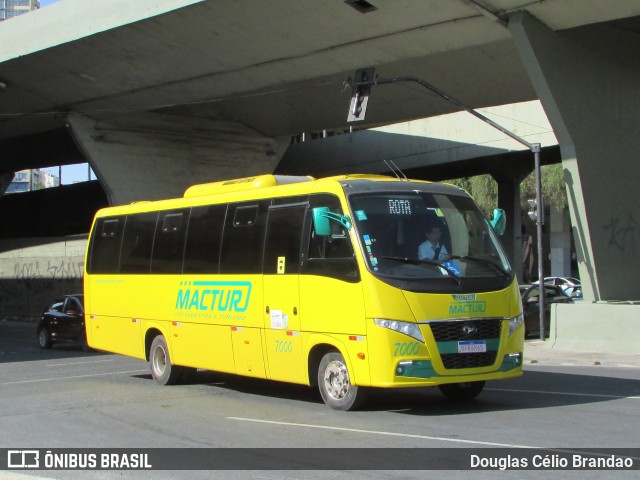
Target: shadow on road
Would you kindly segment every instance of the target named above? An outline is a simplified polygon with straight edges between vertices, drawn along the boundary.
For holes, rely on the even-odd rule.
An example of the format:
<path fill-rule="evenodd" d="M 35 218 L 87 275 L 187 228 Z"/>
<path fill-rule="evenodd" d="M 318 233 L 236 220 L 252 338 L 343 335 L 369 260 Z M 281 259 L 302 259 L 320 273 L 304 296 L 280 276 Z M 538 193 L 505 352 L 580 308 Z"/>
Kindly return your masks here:
<path fill-rule="evenodd" d="M 488 382 L 484 390 L 477 399 L 464 403 L 450 401 L 442 395 L 437 387 L 402 389 L 372 389 L 368 400 L 362 410 L 367 411 L 390 411 L 410 415 L 439 416 L 515 410 L 526 410 L 596 403 L 640 395 L 640 380 L 610 378 L 605 376 L 544 372 L 528 372 L 520 379 L 501 382 Z M 213 389 L 225 389 L 253 396 L 263 396 L 309 403 L 323 404 L 317 388 L 206 371 L 198 371 L 180 385 L 205 385 Z M 153 381 L 150 374 L 136 376 Z"/>
<path fill-rule="evenodd" d="M 52 348 L 47 350 L 41 349 L 38 344 L 37 338 L 36 323 L 27 323 L 4 321 L 0 321 L 0 364 L 14 362 L 37 361 L 55 359 L 64 359 L 108 354 L 96 351 L 83 351 L 81 344 L 67 343 L 54 344 Z"/>

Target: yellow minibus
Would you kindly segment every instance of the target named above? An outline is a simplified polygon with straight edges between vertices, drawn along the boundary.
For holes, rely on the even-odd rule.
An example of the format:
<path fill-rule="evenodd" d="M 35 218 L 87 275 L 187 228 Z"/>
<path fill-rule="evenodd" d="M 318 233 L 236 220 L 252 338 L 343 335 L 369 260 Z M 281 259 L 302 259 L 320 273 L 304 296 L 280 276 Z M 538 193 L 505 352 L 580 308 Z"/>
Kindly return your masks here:
<path fill-rule="evenodd" d="M 151 376 L 162 385 L 178 383 L 187 372 L 202 369 L 318 387 L 325 404 L 344 411 L 357 408 L 374 388 L 438 386 L 445 396 L 459 401 L 477 397 L 487 380 L 515 378 L 522 374 L 524 335 L 522 310 L 517 281 L 494 229 L 467 193 L 455 186 L 372 175 L 352 175 L 323 178 L 265 175 L 189 187 L 182 198 L 104 208 L 96 213 L 87 248 L 84 282 L 87 340 L 90 347 L 150 361 Z"/>

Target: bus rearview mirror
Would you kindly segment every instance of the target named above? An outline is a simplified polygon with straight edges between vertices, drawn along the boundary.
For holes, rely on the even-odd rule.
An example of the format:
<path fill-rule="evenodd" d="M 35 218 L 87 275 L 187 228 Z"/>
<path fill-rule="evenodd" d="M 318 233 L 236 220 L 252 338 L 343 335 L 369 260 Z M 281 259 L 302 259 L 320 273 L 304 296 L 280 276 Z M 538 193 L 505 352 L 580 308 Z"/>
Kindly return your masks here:
<path fill-rule="evenodd" d="M 506 215 L 503 209 L 497 208 L 493 210 L 493 218 L 490 223 L 496 233 L 496 234 L 500 236 L 504 234 L 506 227 Z"/>
<path fill-rule="evenodd" d="M 331 228 L 330 221 L 335 221 L 341 224 L 346 230 L 350 230 L 352 226 L 349 216 L 331 212 L 328 207 L 318 207 L 313 209 L 313 214 L 314 230 L 317 236 L 331 236 Z"/>

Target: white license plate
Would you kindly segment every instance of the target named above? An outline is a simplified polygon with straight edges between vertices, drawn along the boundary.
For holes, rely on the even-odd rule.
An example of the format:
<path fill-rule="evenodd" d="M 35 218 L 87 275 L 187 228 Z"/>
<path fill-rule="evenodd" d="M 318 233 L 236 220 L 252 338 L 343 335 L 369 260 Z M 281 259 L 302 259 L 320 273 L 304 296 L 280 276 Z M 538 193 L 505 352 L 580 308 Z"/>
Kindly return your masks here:
<path fill-rule="evenodd" d="M 487 351 L 485 341 L 459 341 L 458 344 L 458 353 L 479 353 Z"/>

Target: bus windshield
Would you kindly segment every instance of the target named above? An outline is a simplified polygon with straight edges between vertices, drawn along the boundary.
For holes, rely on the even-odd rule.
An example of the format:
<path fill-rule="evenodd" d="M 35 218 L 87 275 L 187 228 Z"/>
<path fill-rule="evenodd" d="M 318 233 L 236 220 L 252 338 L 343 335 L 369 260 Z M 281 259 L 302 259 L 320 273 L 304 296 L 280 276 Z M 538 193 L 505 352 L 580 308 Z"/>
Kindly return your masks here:
<path fill-rule="evenodd" d="M 350 202 L 355 224 L 368 267 L 377 276 L 389 278 L 431 280 L 448 278 L 454 285 L 458 285 L 466 279 L 470 280 L 491 277 L 502 277 L 501 283 L 505 283 L 512 278 L 511 267 L 495 233 L 484 216 L 472 200 L 466 196 L 424 192 L 416 190 L 410 192 L 351 195 Z"/>

